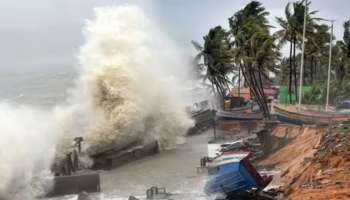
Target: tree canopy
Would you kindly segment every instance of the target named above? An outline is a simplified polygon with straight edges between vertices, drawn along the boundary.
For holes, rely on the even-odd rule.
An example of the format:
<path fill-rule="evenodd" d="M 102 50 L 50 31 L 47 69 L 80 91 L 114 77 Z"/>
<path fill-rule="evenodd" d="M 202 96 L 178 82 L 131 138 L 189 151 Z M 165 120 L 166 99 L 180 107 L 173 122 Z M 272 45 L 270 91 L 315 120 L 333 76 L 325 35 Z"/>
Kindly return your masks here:
<path fill-rule="evenodd" d="M 226 96 L 232 82 L 229 77 L 238 73 L 240 79 L 242 74 L 244 81 L 244 85 L 248 86 L 254 99 L 258 103 L 266 118 L 270 116 L 264 89 L 272 82 L 280 85 L 287 84 L 291 103 L 292 103 L 292 95 L 297 98 L 299 78 L 298 73 L 300 65 L 304 18 L 306 11 L 306 28 L 304 76 L 304 83 L 312 87 L 312 91 L 307 94 L 304 103 L 319 103 L 325 99 L 325 80 L 327 73 L 330 38 L 330 24 L 317 16 L 319 11 L 312 11 L 310 0 L 305 7 L 305 0 L 288 3 L 285 8 L 284 15 L 275 19 L 278 24 L 277 31 L 271 34 L 271 25 L 267 18 L 269 13 L 260 1 L 252 1 L 243 8 L 234 13 L 228 19 L 229 30 L 225 30 L 222 26 L 217 26 L 211 29 L 203 38 L 203 46 L 197 42 L 191 41 L 198 51 L 196 58 L 198 66 L 204 74 L 205 80 L 211 83 L 215 92 L 222 98 Z M 337 40 L 332 47 L 334 56 L 332 64 L 332 87 L 337 89 L 331 92 L 338 97 L 331 101 L 333 103 L 350 97 L 350 87 L 347 83 L 350 78 L 350 20 L 344 22 L 344 32 L 342 40 Z M 281 49 L 287 46 L 289 51 L 289 55 L 281 55 Z M 270 80 L 269 73 L 275 73 L 277 78 Z M 239 80 L 238 88 L 242 87 Z"/>

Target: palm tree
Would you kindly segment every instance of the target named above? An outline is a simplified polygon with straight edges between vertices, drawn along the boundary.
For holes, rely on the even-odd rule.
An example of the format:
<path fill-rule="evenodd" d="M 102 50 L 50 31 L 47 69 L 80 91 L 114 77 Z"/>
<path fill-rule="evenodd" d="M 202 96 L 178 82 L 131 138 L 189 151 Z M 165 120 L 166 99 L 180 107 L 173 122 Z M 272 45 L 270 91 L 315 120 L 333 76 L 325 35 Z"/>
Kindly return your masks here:
<path fill-rule="evenodd" d="M 266 97 L 264 93 L 263 80 L 268 80 L 268 72 L 274 70 L 276 66 L 275 64 L 279 54 L 278 50 L 274 44 L 275 39 L 270 34 L 268 21 L 266 17 L 269 13 L 265 9 L 260 2 L 254 1 L 246 5 L 245 8 L 237 12 L 228 20 L 231 28 L 231 34 L 233 35 L 234 39 L 232 51 L 234 56 L 234 60 L 237 66 L 240 66 L 244 78 L 261 110 L 263 111 L 265 117 L 269 118 L 270 114 L 268 109 Z"/>
<path fill-rule="evenodd" d="M 209 31 L 207 35 L 203 37 L 204 41 L 204 46 L 202 46 L 198 43 L 194 41 L 191 42 L 195 48 L 199 52 L 195 59 L 197 61 L 199 69 L 205 72 L 204 81 L 209 80 L 212 86 L 213 91 L 218 94 L 221 98 L 223 100 L 229 87 L 230 79 L 229 81 L 228 74 L 232 68 L 231 61 L 232 57 L 230 53 L 230 47 L 228 39 L 228 34 L 221 26 L 217 26 Z"/>
<path fill-rule="evenodd" d="M 289 82 L 288 86 L 290 103 L 292 103 L 292 99 L 291 97 L 292 93 L 292 89 L 293 77 L 294 79 L 294 92 L 297 100 L 297 77 L 296 62 L 297 64 L 296 57 L 296 50 L 299 45 L 302 38 L 305 8 L 305 0 L 297 1 L 292 4 L 288 3 L 285 8 L 285 19 L 279 17 L 275 18 L 282 29 L 276 32 L 275 34 L 279 39 L 279 47 L 283 46 L 286 42 L 290 42 L 289 51 Z M 311 17 L 318 12 L 316 11 L 308 12 L 306 19 L 307 21 L 307 31 L 306 29 L 307 36 L 314 32 L 314 20 L 319 20 L 316 18 Z M 310 1 L 307 5 L 307 9 L 310 5 Z"/>
<path fill-rule="evenodd" d="M 248 35 L 246 38 L 240 38 L 236 37 L 241 33 L 243 25 L 244 24 L 246 19 L 254 16 L 255 20 L 259 23 L 266 25 L 268 24 L 266 17 L 269 13 L 260 5 L 262 4 L 256 1 L 254 1 L 249 4 L 242 10 L 235 13 L 234 16 L 230 17 L 229 20 L 230 29 L 230 33 L 233 37 L 233 42 L 231 42 L 231 46 L 233 49 L 240 46 L 240 44 L 248 39 Z M 240 86 L 241 78 L 242 67 L 240 62 L 236 62 L 235 68 L 236 66 L 238 73 L 238 84 L 239 82 L 238 88 L 240 91 L 241 84 Z"/>
<path fill-rule="evenodd" d="M 293 40 L 292 40 L 294 32 L 294 24 L 292 16 L 290 9 L 290 3 L 288 3 L 285 9 L 285 15 L 286 19 L 284 20 L 283 18 L 277 17 L 276 19 L 278 23 L 281 27 L 282 29 L 276 32 L 275 35 L 280 38 L 279 47 L 283 46 L 287 41 L 290 43 L 289 52 L 289 80 L 288 84 L 289 98 L 291 104 L 292 87 L 292 83 L 293 65 L 292 57 L 293 49 Z"/>
<path fill-rule="evenodd" d="M 334 61 L 336 68 L 336 76 L 339 80 L 342 83 L 347 71 L 348 69 L 349 71 L 350 63 L 350 19 L 343 24 L 344 29 L 343 40 L 341 41 L 337 41 L 335 46 L 334 47 L 334 57 L 335 57 Z"/>
<path fill-rule="evenodd" d="M 346 21 L 343 25 L 344 27 L 344 31 L 343 40 L 338 40 L 333 47 L 333 58 L 332 66 L 334 66 L 335 72 L 334 77 L 332 77 L 331 85 L 330 96 L 334 97 L 330 99 L 332 104 L 337 103 L 343 100 L 350 98 L 350 73 L 349 75 L 350 67 L 350 21 Z M 320 81 L 314 84 L 311 91 L 307 93 L 305 100 L 309 103 L 316 103 L 323 104 L 326 98 L 326 85 L 324 81 Z M 329 43 L 325 45 L 320 42 L 320 38 L 327 38 L 322 40 L 329 41 L 330 34 L 319 34 L 315 35 L 319 37 L 313 37 L 315 43 L 323 49 L 319 50 L 321 56 L 319 56 L 319 62 L 321 66 L 328 66 L 328 53 Z M 317 70 L 317 74 L 322 77 L 327 77 L 326 67 L 323 69 L 321 68 Z M 327 31 L 327 28 L 323 28 L 324 30 L 323 32 Z"/>
<path fill-rule="evenodd" d="M 337 41 L 333 48 L 333 54 L 334 56 L 333 63 L 335 67 L 336 78 L 342 82 L 346 73 L 346 58 L 345 45 L 343 41 Z"/>
<path fill-rule="evenodd" d="M 344 49 L 346 53 L 347 58 L 350 58 L 350 20 L 347 21 L 343 24 L 344 30 L 343 40 L 344 44 L 345 44 Z"/>
<path fill-rule="evenodd" d="M 328 32 L 329 28 L 328 26 L 323 24 L 319 25 L 320 24 L 314 24 L 314 32 L 310 33 L 308 38 L 310 38 L 306 41 L 305 50 L 305 60 L 308 61 L 309 67 L 308 66 L 309 71 L 305 70 L 305 78 L 309 78 L 309 83 L 312 84 L 314 83 L 315 75 L 317 68 L 317 64 L 322 62 L 320 62 L 323 57 L 328 57 L 329 51 L 328 53 L 329 48 L 328 44 L 330 35 Z"/>

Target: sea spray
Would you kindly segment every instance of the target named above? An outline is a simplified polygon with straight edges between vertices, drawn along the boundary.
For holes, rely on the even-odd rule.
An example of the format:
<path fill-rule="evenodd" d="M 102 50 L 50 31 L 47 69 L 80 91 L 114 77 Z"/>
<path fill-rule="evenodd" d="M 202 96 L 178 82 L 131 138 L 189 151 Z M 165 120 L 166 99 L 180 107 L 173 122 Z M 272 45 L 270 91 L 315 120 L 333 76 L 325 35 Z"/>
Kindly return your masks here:
<path fill-rule="evenodd" d="M 58 105 L 51 111 L 46 112 L 26 106 L 16 106 L 6 103 L 0 103 L 0 131 L 1 136 L 0 145 L 0 199 L 12 199 L 17 200 L 32 199 L 48 189 L 52 183 L 47 181 L 51 175 L 50 170 L 53 164 L 53 160 L 58 161 L 65 157 L 65 153 L 71 150 L 73 138 L 77 136 L 83 136 L 85 150 L 92 154 L 114 147 L 124 147 L 134 142 L 144 142 L 158 140 L 162 149 L 175 147 L 187 130 L 193 123 L 185 112 L 181 89 L 187 87 L 184 83 L 187 67 L 186 63 L 170 40 L 160 31 L 158 27 L 147 18 L 137 6 L 121 6 L 119 7 L 107 7 L 97 8 L 95 17 L 87 23 L 84 33 L 86 38 L 86 43 L 81 49 L 79 56 L 80 63 L 78 68 L 79 74 L 75 88 L 70 89 L 70 96 L 65 103 Z"/>
<path fill-rule="evenodd" d="M 179 89 L 183 84 L 175 78 L 178 71 L 185 71 L 186 65 L 180 62 L 182 58 L 178 55 L 174 46 L 159 30 L 142 12 L 137 6 L 121 6 L 119 7 L 103 7 L 95 9 L 96 16 L 88 22 L 84 32 L 86 39 L 86 44 L 81 48 L 80 61 L 81 80 L 86 100 L 88 125 L 86 137 L 88 144 L 88 149 L 90 153 L 102 151 L 117 146 L 125 146 L 135 141 L 158 140 L 162 148 L 173 147 L 181 136 L 185 134 L 187 129 L 193 124 L 185 112 L 184 106 Z"/>
<path fill-rule="evenodd" d="M 16 200 L 29 199 L 34 199 L 34 197 L 43 193 L 49 188 L 50 184 L 49 179 L 50 173 L 49 168 L 55 152 L 55 139 L 50 131 L 51 123 L 49 114 L 45 112 L 36 110 L 26 106 L 17 106 L 2 102 L 0 104 L 0 135 L 1 133 L 0 146 L 0 199 L 12 199 Z"/>

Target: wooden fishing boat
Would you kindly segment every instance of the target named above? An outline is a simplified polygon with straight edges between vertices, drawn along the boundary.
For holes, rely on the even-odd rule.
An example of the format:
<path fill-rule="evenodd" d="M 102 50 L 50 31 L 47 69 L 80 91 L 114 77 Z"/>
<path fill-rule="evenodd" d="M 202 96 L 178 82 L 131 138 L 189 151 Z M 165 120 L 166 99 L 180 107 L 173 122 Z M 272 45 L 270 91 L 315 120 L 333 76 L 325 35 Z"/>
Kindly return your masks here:
<path fill-rule="evenodd" d="M 346 121 L 350 121 L 350 115 L 336 113 L 334 112 L 316 111 L 312 110 L 308 110 L 304 108 L 298 109 L 294 106 L 290 106 L 274 105 L 274 111 L 276 115 L 278 120 L 285 123 L 298 124 L 296 125 L 311 124 L 326 125 L 328 124 Z"/>
<path fill-rule="evenodd" d="M 247 113 L 236 111 L 235 112 L 229 111 L 218 110 L 216 113 L 216 117 L 219 119 L 228 120 L 245 120 L 243 121 L 252 120 L 262 120 L 263 118 L 263 117 L 262 113 Z"/>
<path fill-rule="evenodd" d="M 248 104 L 249 105 L 239 106 L 241 107 L 236 107 L 228 109 L 228 111 L 230 111 L 233 112 L 231 111 L 238 112 L 246 112 L 251 109 L 252 106 Z"/>

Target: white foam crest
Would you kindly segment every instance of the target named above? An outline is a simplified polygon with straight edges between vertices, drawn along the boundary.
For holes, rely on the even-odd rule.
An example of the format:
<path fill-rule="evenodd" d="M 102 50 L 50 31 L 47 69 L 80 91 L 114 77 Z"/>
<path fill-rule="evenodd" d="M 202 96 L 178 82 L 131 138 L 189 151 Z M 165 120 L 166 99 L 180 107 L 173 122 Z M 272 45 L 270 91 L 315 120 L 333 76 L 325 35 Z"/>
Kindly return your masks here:
<path fill-rule="evenodd" d="M 1 137 L 0 144 L 0 199 L 32 199 L 47 189 L 48 184 L 45 180 L 50 176 L 49 168 L 53 157 L 55 148 L 54 137 L 50 136 L 50 131 L 51 123 L 49 114 L 42 111 L 34 110 L 32 108 L 24 106 L 16 106 L 6 103 L 0 102 L 0 133 Z"/>
<path fill-rule="evenodd" d="M 180 92 L 184 82 L 177 78 L 186 75 L 186 64 L 171 41 L 147 17 L 137 6 L 121 6 L 119 7 L 106 7 L 96 8 L 94 18 L 87 22 L 84 32 L 86 39 L 86 43 L 81 49 L 79 56 L 79 76 L 76 87 L 71 90 L 71 95 L 65 104 L 56 106 L 52 111 L 46 112 L 25 106 L 14 106 L 7 103 L 0 103 L 0 132 L 1 136 L 0 145 L 0 199 L 32 199 L 46 188 L 41 185 L 50 186 L 46 182 L 54 156 L 58 160 L 64 157 L 65 153 L 69 151 L 74 137 L 80 135 L 85 137 L 84 143 L 89 153 L 96 153 L 116 146 L 123 147 L 136 141 L 141 142 L 152 140 L 158 140 L 162 148 L 172 148 L 180 141 L 192 123 L 185 111 L 185 106 Z"/>
<path fill-rule="evenodd" d="M 172 146 L 176 143 L 179 137 L 184 135 L 192 123 L 186 114 L 178 89 L 181 85 L 175 78 L 176 72 L 187 67 L 182 63 L 174 60 L 181 60 L 173 44 L 161 33 L 156 25 L 151 23 L 137 6 L 121 6 L 119 7 L 102 7 L 95 10 L 96 15 L 94 19 L 88 22 L 84 32 L 86 37 L 86 44 L 81 48 L 80 59 L 80 67 L 82 74 L 81 80 L 88 103 L 87 107 L 88 125 L 87 134 L 90 150 L 99 151 L 117 145 L 126 145 L 135 140 L 157 139 L 164 148 Z"/>

